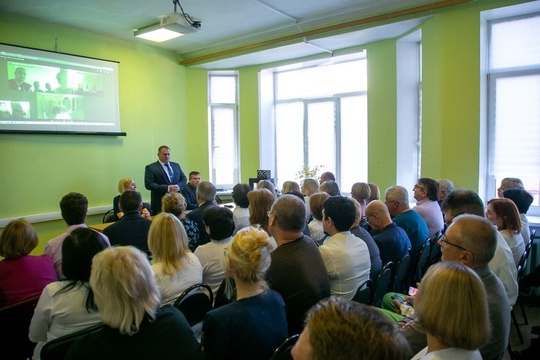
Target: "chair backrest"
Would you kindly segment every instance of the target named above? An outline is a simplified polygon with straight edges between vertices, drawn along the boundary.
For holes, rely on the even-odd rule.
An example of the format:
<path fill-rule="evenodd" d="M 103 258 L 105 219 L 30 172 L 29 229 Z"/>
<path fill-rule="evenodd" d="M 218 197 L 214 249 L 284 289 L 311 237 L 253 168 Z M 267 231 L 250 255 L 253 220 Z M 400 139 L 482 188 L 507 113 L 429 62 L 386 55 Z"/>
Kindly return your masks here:
<path fill-rule="evenodd" d="M 441 248 L 439 244 L 439 241 L 443 234 L 443 230 L 439 230 L 434 237 L 430 238 L 430 254 L 428 264 L 431 265 L 440 261 L 442 255 Z"/>
<path fill-rule="evenodd" d="M 392 283 L 394 266 L 393 262 L 389 262 L 384 265 L 375 283 L 372 297 L 371 301 L 371 305 L 378 307 L 380 306 L 382 299 L 385 293 L 386 293 L 390 290 Z"/>
<path fill-rule="evenodd" d="M 410 249 L 396 266 L 395 275 L 393 281 L 393 292 L 406 293 L 408 286 L 412 279 Z"/>
<path fill-rule="evenodd" d="M 104 326 L 103 324 L 98 324 L 88 328 L 72 333 L 50 341 L 45 344 L 41 349 L 40 356 L 42 360 L 63 360 L 72 344 L 79 339 L 87 335 L 100 331 Z"/>
<path fill-rule="evenodd" d="M 533 228 L 530 232 L 530 237 L 527 245 L 532 246 L 533 243 L 536 235 L 536 230 L 534 229 Z"/>
<path fill-rule="evenodd" d="M 204 320 L 205 314 L 213 308 L 213 294 L 211 288 L 206 284 L 199 283 L 194 285 L 193 285 L 180 294 L 174 304 L 174 307 L 181 311 L 186 318 L 191 327 L 192 326 Z"/>
<path fill-rule="evenodd" d="M 420 282 L 421 279 L 427 267 L 429 259 L 430 259 L 430 239 L 427 239 L 422 246 L 420 251 L 420 255 L 418 263 L 416 267 L 415 276 L 414 282 Z"/>
<path fill-rule="evenodd" d="M 371 279 L 367 279 L 364 283 L 360 285 L 352 300 L 363 304 L 369 304 L 370 302 L 372 291 L 373 283 Z"/>
<path fill-rule="evenodd" d="M 299 337 L 299 333 L 291 336 L 284 340 L 284 341 L 275 351 L 270 359 L 271 360 L 292 360 L 292 357 L 290 353 L 291 349 L 293 348 L 297 341 Z"/>
<path fill-rule="evenodd" d="M 230 278 L 230 279 L 225 278 L 220 285 L 214 297 L 214 303 L 213 307 L 216 308 L 226 305 L 236 300 L 236 290 L 235 286 L 234 279 Z M 232 299 L 229 299 L 226 294 L 227 281 L 229 281 L 230 285 L 232 288 L 233 293 L 232 295 Z"/>
<path fill-rule="evenodd" d="M 114 213 L 114 209 L 109 209 L 104 215 L 102 221 L 102 223 L 114 222 L 116 218 Z"/>
<path fill-rule="evenodd" d="M 24 359 L 31 358 L 36 344 L 29 341 L 28 335 L 28 331 L 31 319 L 33 315 L 35 307 L 39 299 L 39 296 L 0 310 L 0 359 Z"/>

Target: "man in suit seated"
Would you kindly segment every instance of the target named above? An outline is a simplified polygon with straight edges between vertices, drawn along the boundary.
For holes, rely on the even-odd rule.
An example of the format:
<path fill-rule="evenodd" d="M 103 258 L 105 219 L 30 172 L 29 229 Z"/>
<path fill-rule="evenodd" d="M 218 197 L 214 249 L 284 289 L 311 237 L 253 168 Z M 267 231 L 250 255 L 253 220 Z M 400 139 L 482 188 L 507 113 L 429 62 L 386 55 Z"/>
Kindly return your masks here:
<path fill-rule="evenodd" d="M 151 203 L 152 215 L 157 215 L 161 210 L 161 200 L 164 195 L 169 192 L 180 192 L 185 188 L 187 179 L 179 164 L 174 162 L 170 162 L 170 147 L 163 145 L 158 148 L 158 161 L 148 165 L 145 168 L 145 188 L 151 191 Z"/>
<path fill-rule="evenodd" d="M 152 221 L 141 216 L 141 212 L 143 204 L 140 192 L 128 190 L 121 194 L 119 206 L 124 215 L 121 219 L 104 229 L 103 233 L 109 238 L 111 245 L 117 245 L 124 246 L 131 245 L 146 253 L 149 258 L 152 258 L 148 248 L 147 237 Z"/>
<path fill-rule="evenodd" d="M 206 208 L 216 205 L 215 204 L 216 187 L 210 182 L 204 181 L 199 183 L 196 192 L 197 202 L 200 206 L 187 214 L 188 218 L 196 222 L 198 226 L 200 236 L 198 245 L 202 245 L 207 243 L 210 241 L 210 237 L 206 231 L 205 225 L 203 221 L 203 213 Z"/>
<path fill-rule="evenodd" d="M 190 210 L 197 209 L 198 205 L 196 198 L 196 191 L 197 187 L 201 180 L 200 172 L 196 171 L 191 171 L 189 174 L 189 179 L 187 184 L 182 191 L 182 195 L 184 196 L 186 203 L 186 209 Z"/>

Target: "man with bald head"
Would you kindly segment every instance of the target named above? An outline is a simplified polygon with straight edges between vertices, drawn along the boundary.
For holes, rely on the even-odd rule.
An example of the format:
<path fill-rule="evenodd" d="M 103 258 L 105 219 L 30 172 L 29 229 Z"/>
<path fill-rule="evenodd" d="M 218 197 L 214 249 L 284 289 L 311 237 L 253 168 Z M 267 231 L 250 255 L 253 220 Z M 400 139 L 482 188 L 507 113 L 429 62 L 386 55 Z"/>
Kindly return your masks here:
<path fill-rule="evenodd" d="M 325 172 L 323 173 L 322 173 L 319 180 L 319 184 L 321 185 L 326 181 L 330 180 L 332 181 L 336 181 L 335 175 L 331 172 Z"/>
<path fill-rule="evenodd" d="M 271 264 L 266 274 L 266 278 L 270 288 L 280 293 L 286 304 L 287 319 L 290 335 L 302 332 L 305 315 L 310 308 L 320 300 L 330 295 L 330 286 L 328 277 L 322 257 L 314 241 L 303 233 L 305 225 L 305 205 L 296 195 L 281 195 L 272 206 L 268 223 L 269 231 L 279 245 L 271 254 Z"/>
<path fill-rule="evenodd" d="M 411 263 L 416 264 L 419 259 L 421 247 L 429 236 L 427 224 L 421 216 L 410 208 L 409 203 L 409 198 L 407 189 L 402 186 L 396 185 L 388 188 L 385 193 L 385 203 L 392 218 L 394 223 L 405 231 L 411 243 L 412 254 L 411 259 Z"/>
<path fill-rule="evenodd" d="M 479 349 L 483 359 L 495 359 L 500 358 L 507 347 L 510 328 L 510 305 L 504 287 L 500 280 L 490 269 L 489 264 L 495 253 L 498 241 L 497 231 L 487 219 L 474 215 L 459 215 L 453 222 L 439 241 L 442 253 L 442 261 L 453 261 L 458 262 L 470 268 L 479 276 L 483 283 L 486 291 L 490 321 L 492 328 L 491 337 L 488 343 Z M 425 332 L 413 315 L 397 323 L 408 340 L 411 347 L 411 355 L 421 350 L 427 343 Z M 451 311 L 451 309 L 441 309 L 441 311 Z"/>
<path fill-rule="evenodd" d="M 393 222 L 387 207 L 383 201 L 375 200 L 368 204 L 366 208 L 366 219 L 371 227 L 371 234 L 380 250 L 380 254 L 383 265 L 390 261 L 396 264 L 401 260 L 411 246 L 411 243 L 405 231 Z"/>

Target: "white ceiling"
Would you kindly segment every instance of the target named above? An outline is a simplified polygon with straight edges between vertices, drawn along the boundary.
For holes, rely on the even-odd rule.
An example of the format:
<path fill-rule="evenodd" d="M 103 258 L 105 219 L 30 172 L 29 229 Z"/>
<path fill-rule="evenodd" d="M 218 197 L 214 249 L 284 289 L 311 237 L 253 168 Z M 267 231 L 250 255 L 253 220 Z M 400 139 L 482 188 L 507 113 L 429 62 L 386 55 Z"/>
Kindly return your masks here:
<path fill-rule="evenodd" d="M 155 43 L 133 37 L 133 31 L 159 22 L 159 18 L 175 11 L 172 0 L 0 0 L 0 12 L 17 14 L 127 40 L 142 42 L 177 52 L 183 60 L 187 60 L 206 68 L 223 68 L 257 64 L 319 54 L 330 54 L 335 51 L 381 39 L 399 36 L 421 23 L 425 18 L 400 17 L 398 22 L 382 26 L 352 24 L 350 28 L 344 29 L 342 24 L 362 19 L 432 4 L 436 6 L 449 5 L 450 1 L 414 0 L 179 0 L 186 13 L 202 20 L 201 31 L 161 43 Z M 338 26 L 333 31 L 319 30 L 330 26 Z"/>

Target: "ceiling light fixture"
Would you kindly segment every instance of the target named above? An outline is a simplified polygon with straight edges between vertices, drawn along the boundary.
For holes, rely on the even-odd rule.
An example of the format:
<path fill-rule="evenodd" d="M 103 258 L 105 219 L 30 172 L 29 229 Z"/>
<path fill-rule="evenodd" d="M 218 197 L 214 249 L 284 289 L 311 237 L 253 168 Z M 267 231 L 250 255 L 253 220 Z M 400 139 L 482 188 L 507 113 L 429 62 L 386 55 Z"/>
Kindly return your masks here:
<path fill-rule="evenodd" d="M 185 13 L 178 0 L 173 0 L 174 8 L 174 12 L 162 18 L 161 19 L 159 24 L 155 24 L 135 31 L 134 36 L 156 42 L 163 42 L 189 33 L 193 33 L 199 31 L 201 26 L 201 20 L 192 17 Z M 177 4 L 180 7 L 181 13 L 176 13 L 176 8 Z"/>

